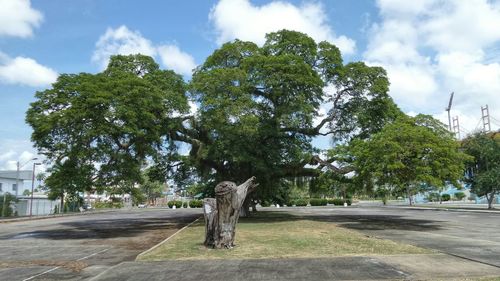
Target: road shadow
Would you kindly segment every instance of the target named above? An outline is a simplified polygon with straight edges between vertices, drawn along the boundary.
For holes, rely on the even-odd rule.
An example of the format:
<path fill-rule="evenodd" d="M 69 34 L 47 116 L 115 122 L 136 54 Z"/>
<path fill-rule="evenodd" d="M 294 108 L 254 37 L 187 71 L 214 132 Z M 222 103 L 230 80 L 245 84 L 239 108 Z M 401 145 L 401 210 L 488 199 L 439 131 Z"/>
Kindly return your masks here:
<path fill-rule="evenodd" d="M 168 218 L 159 217 L 155 218 L 148 217 L 144 218 L 121 218 L 117 219 L 103 218 L 99 218 L 79 221 L 64 222 L 60 223 L 61 227 L 44 230 L 38 230 L 26 232 L 22 232 L 12 235 L 0 237 L 0 240 L 15 239 L 39 239 L 62 240 L 101 239 L 120 238 L 140 236 L 143 233 L 157 230 L 166 231 L 173 229 L 178 229 L 201 216 L 198 214 L 183 214 L 176 217 Z"/>
<path fill-rule="evenodd" d="M 422 231 L 436 231 L 443 228 L 443 223 L 435 220 L 413 219 L 398 215 L 393 215 L 347 214 L 332 213 L 326 214 L 313 214 L 289 213 L 294 211 L 290 209 L 290 212 L 286 211 L 260 211 L 252 214 L 252 216 L 248 218 L 241 218 L 238 223 L 247 223 L 272 222 L 296 220 L 308 220 L 334 223 L 342 227 L 360 231 L 369 230 L 386 230 L 390 229 L 397 230 Z"/>

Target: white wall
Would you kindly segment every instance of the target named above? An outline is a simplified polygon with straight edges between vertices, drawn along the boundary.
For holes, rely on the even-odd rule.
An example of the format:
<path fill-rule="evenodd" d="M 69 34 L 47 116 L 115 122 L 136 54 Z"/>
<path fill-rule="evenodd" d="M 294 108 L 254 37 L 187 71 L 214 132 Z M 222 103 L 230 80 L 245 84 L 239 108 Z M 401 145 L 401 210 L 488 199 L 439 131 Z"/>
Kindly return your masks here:
<path fill-rule="evenodd" d="M 17 184 L 15 179 L 0 178 L 0 182 L 2 185 L 2 190 L 0 193 L 1 194 L 3 194 L 7 192 L 13 195 L 17 194 L 16 193 L 13 189 L 13 185 Z M 24 185 L 23 180 L 19 180 L 19 184 L 18 195 L 22 195 L 25 189 Z M 28 189 L 31 191 L 30 188 L 25 188 Z"/>

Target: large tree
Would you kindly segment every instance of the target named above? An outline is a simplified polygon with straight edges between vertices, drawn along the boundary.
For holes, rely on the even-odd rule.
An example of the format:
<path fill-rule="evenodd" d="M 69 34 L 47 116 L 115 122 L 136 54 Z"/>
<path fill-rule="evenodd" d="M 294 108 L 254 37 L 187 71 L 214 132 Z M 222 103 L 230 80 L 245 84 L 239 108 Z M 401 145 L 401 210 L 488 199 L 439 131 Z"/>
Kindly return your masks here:
<path fill-rule="evenodd" d="M 467 155 L 459 150 L 459 144 L 446 129 L 445 125 L 427 115 L 419 115 L 415 117 L 402 116 L 392 123 L 386 125 L 380 132 L 365 140 L 357 140 L 351 143 L 347 153 L 351 158 L 351 163 L 356 173 L 356 180 L 361 184 L 369 188 L 375 187 L 396 189 L 401 191 L 406 190 L 410 205 L 412 204 L 412 195 L 423 186 L 433 186 L 437 188 L 443 187 L 447 182 L 456 184 L 463 177 L 464 161 L 468 159 Z"/>
<path fill-rule="evenodd" d="M 368 66 L 361 62 L 343 63 L 339 49 L 327 41 L 318 43 L 306 35 L 298 32 L 284 30 L 267 35 L 265 44 L 260 47 L 251 42 L 235 41 L 225 44 L 208 57 L 195 71 L 190 86 L 190 93 L 199 105 L 198 113 L 190 119 L 190 126 L 177 134 L 177 139 L 192 144 L 190 164 L 194 165 L 202 178 L 211 179 L 214 185 L 221 180 L 240 182 L 255 175 L 260 185 L 253 197 L 270 198 L 275 196 L 284 179 L 300 177 L 317 177 L 321 171 L 307 164 L 318 164 L 317 157 L 318 151 L 311 144 L 312 137 L 329 136 L 340 142 L 356 137 L 364 138 L 381 129 L 387 120 L 391 120 L 400 113 L 387 93 L 389 84 L 386 73 L 382 68 Z M 324 115 L 320 114 L 322 109 L 326 109 Z"/>
<path fill-rule="evenodd" d="M 260 188 L 248 198 L 273 199 L 288 180 L 300 177 L 316 177 L 322 172 L 308 164 L 327 166 L 337 173 L 347 172 L 332 164 L 333 159 L 320 159 L 311 141 L 316 136 L 329 136 L 340 142 L 358 138 L 363 139 L 380 130 L 387 121 L 395 118 L 400 112 L 388 95 L 389 84 L 385 70 L 379 67 L 370 67 L 361 62 L 343 63 L 339 48 L 328 42 L 318 43 L 303 33 L 283 30 L 267 35 L 263 46 L 237 40 L 225 44 L 214 52 L 195 70 L 191 82 L 186 86 L 180 76 L 170 71 L 160 70 L 152 59 L 141 55 L 112 57 L 107 69 L 103 73 L 61 75 L 52 88 L 38 93 L 28 112 L 27 121 L 34 129 L 32 139 L 39 150 L 58 167 L 48 179 L 47 184 L 60 173 L 76 173 L 79 178 L 86 178 L 85 187 L 78 186 L 77 190 L 93 187 L 115 186 L 127 182 L 138 182 L 146 158 L 155 161 L 153 180 L 163 180 L 168 176 L 183 184 L 192 184 L 193 180 L 204 183 L 212 193 L 217 182 L 228 180 L 239 183 L 255 175 Z M 180 155 L 175 149 L 181 143 L 189 143 L 189 155 Z M 198 105 L 197 112 L 188 115 L 188 97 Z"/>
<path fill-rule="evenodd" d="M 488 209 L 493 209 L 493 201 L 496 195 L 500 194 L 500 138 L 495 139 L 495 134 L 477 133 L 470 136 L 463 141 L 463 150 L 474 158 L 468 162 L 467 169 L 467 177 L 474 193 L 480 196 L 485 196 L 488 203 Z"/>
<path fill-rule="evenodd" d="M 96 188 L 100 189 L 110 186 L 117 186 L 126 182 L 141 182 L 141 169 L 146 158 L 156 156 L 160 151 L 174 147 L 167 133 L 182 125 L 182 119 L 178 116 L 188 111 L 188 103 L 185 93 L 186 87 L 182 77 L 171 71 L 161 70 L 151 57 L 139 55 L 111 57 L 108 67 L 103 72 L 95 74 L 86 73 L 61 75 L 51 88 L 35 93 L 36 101 L 32 103 L 27 113 L 26 122 L 33 127 L 32 140 L 36 148 L 54 165 L 46 181 L 52 195 L 62 197 L 64 193 L 73 193 Z"/>

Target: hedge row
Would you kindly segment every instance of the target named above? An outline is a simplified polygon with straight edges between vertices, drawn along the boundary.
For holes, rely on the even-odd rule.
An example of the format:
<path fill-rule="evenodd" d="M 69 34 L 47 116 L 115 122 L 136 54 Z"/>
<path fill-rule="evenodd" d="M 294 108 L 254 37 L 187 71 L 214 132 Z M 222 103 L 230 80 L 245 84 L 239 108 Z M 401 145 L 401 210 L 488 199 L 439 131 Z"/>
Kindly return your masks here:
<path fill-rule="evenodd" d="M 177 208 L 181 208 L 183 206 L 183 202 L 181 201 L 175 200 L 171 200 L 173 201 L 169 201 L 167 204 L 169 208 L 173 208 L 174 205 Z"/>
<path fill-rule="evenodd" d="M 203 201 L 201 200 L 192 200 L 189 202 L 189 206 L 192 208 L 201 208 L 203 205 Z"/>
<path fill-rule="evenodd" d="M 326 206 L 328 202 L 328 200 L 327 199 L 319 198 L 311 198 L 309 201 L 310 205 L 313 206 Z"/>
<path fill-rule="evenodd" d="M 95 202 L 93 206 L 95 209 L 110 208 L 120 208 L 124 207 L 124 206 L 123 202 Z"/>
<path fill-rule="evenodd" d="M 352 204 L 352 200 L 350 199 L 334 198 L 332 199 L 328 199 L 328 204 L 332 204 L 336 206 L 343 206 L 345 202 L 346 203 L 350 206 Z"/>

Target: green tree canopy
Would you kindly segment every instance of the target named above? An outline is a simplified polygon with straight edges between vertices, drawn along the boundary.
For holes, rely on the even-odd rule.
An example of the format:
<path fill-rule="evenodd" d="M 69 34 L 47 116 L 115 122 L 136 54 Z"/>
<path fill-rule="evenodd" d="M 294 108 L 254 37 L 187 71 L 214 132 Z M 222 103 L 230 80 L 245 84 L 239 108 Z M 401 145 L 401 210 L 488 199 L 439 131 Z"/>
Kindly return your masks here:
<path fill-rule="evenodd" d="M 463 150 L 474 158 L 467 163 L 467 172 L 468 180 L 474 193 L 480 196 L 486 196 L 489 210 L 493 208 L 492 204 L 496 194 L 500 194 L 500 140 L 494 138 L 494 134 L 477 133 L 470 136 L 463 141 Z"/>
<path fill-rule="evenodd" d="M 468 159 L 467 155 L 460 151 L 458 143 L 440 122 L 427 115 L 419 115 L 415 117 L 401 117 L 394 122 L 386 125 L 382 130 L 366 140 L 355 140 L 349 149 L 352 163 L 356 172 L 356 177 L 358 181 L 368 188 L 377 187 L 387 187 L 406 190 L 411 203 L 411 195 L 420 187 L 424 185 L 433 186 L 438 188 L 444 186 L 446 182 L 457 184 L 457 180 L 463 177 L 464 167 L 464 161 Z"/>
<path fill-rule="evenodd" d="M 387 93 L 389 84 L 385 70 L 379 67 L 370 67 L 361 62 L 344 64 L 339 49 L 328 42 L 317 43 L 305 34 L 292 31 L 284 30 L 267 34 L 265 43 L 261 48 L 253 43 L 236 40 L 225 44 L 214 52 L 194 73 L 190 86 L 190 93 L 199 105 L 199 111 L 191 120 L 190 128 L 179 134 L 179 139 L 192 144 L 190 163 L 194 165 L 202 178 L 213 179 L 214 183 L 224 179 L 239 182 L 255 174 L 260 185 L 258 192 L 260 197 L 272 197 L 282 183 L 282 179 L 297 177 L 317 177 L 321 171 L 306 165 L 316 163 L 315 157 L 318 152 L 311 144 L 312 137 L 328 135 L 341 142 L 355 137 L 364 138 L 381 129 L 386 121 L 394 119 L 400 112 Z M 326 115 L 319 114 L 321 108 L 326 108 Z"/>
<path fill-rule="evenodd" d="M 77 191 L 92 188 L 102 188 L 112 185 L 117 185 L 125 181 L 139 182 L 141 178 L 141 168 L 146 157 L 157 155 L 169 142 L 169 132 L 180 126 L 182 120 L 175 116 L 189 111 L 185 93 L 186 87 L 182 77 L 171 71 L 161 70 L 151 57 L 139 55 L 130 56 L 113 56 L 106 70 L 96 74 L 81 73 L 77 74 L 62 74 L 50 89 L 36 93 L 36 101 L 32 103 L 27 113 L 26 122 L 33 127 L 32 140 L 35 146 L 54 166 L 45 183 L 57 193 L 64 193 L 70 189 Z"/>
<path fill-rule="evenodd" d="M 270 198 L 291 179 L 299 177 L 317 177 L 322 171 L 307 164 L 318 164 L 318 150 L 310 143 L 316 136 L 330 136 L 338 142 L 367 138 L 401 113 L 387 93 L 389 84 L 385 70 L 379 67 L 370 67 L 361 62 L 343 63 L 339 48 L 328 42 L 318 43 L 303 33 L 283 30 L 266 35 L 266 43 L 260 47 L 253 43 L 237 40 L 225 44 L 215 51 L 195 70 L 191 81 L 187 86 L 180 76 L 171 71 L 161 70 L 152 58 L 140 55 L 113 56 L 106 70 L 100 73 L 62 74 L 50 89 L 36 93 L 36 99 L 28 111 L 26 120 L 33 128 L 32 139 L 36 146 L 55 166 L 46 181 L 47 185 L 65 187 L 56 181 L 71 177 L 72 188 L 78 190 L 123 185 L 141 181 L 141 172 L 146 160 L 153 160 L 155 164 L 151 169 L 151 180 L 164 180 L 167 176 L 185 185 L 201 182 L 213 187 L 221 179 L 239 182 L 256 175 L 259 183 L 257 197 Z M 181 142 L 190 145 L 189 155 L 180 155 L 176 149 Z M 197 113 L 189 114 L 188 98 L 193 99 L 199 107 Z"/>

